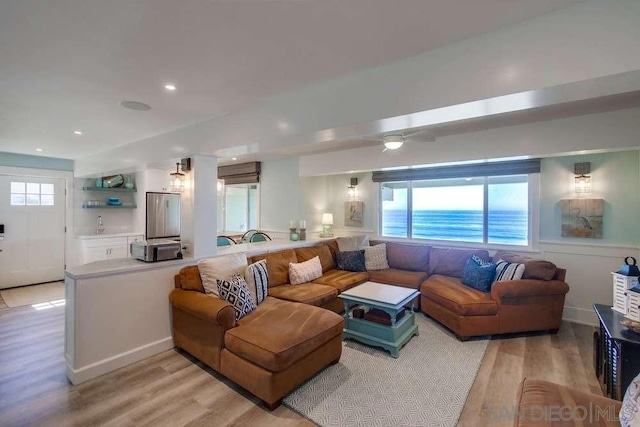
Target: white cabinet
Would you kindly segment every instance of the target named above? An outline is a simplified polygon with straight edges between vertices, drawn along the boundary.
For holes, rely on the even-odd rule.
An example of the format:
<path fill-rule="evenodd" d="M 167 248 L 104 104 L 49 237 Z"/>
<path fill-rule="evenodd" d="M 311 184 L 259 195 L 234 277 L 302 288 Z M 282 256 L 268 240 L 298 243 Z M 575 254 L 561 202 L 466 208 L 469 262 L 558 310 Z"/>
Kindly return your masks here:
<path fill-rule="evenodd" d="M 81 238 L 81 253 L 82 263 L 84 264 L 96 261 L 121 258 L 126 258 L 130 256 L 130 244 L 135 241 L 144 239 L 141 233 L 140 235 L 135 235 L 111 237 L 101 237 Z"/>

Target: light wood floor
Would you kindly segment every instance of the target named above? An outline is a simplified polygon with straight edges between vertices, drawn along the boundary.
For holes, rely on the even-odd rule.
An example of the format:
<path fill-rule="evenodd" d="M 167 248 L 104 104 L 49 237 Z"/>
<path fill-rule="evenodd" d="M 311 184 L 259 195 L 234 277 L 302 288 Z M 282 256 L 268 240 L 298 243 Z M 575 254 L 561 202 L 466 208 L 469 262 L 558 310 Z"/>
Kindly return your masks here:
<path fill-rule="evenodd" d="M 75 426 L 103 425 L 118 426 L 160 425 L 175 426 L 237 426 L 246 425 L 309 426 L 314 425 L 283 406 L 272 412 L 263 409 L 252 396 L 184 353 L 170 350 L 77 386 L 71 385 L 66 378 L 63 351 L 64 307 L 37 311 L 30 307 L 7 308 L 0 299 L 0 425 Z M 594 328 L 565 322 L 558 335 L 531 334 L 491 341 L 459 422 L 463 426 L 511 426 L 511 420 L 495 420 L 494 409 L 515 404 L 517 386 L 523 376 L 540 378 L 600 393 L 592 366 L 592 335 Z"/>

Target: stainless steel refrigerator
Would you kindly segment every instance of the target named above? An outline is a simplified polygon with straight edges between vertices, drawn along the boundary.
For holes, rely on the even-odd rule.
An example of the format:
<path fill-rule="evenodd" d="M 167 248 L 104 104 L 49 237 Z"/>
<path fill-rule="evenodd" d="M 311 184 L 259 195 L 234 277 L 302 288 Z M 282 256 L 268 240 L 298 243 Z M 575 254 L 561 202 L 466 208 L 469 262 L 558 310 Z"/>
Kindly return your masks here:
<path fill-rule="evenodd" d="M 180 194 L 152 192 L 146 192 L 146 239 L 169 238 L 179 238 L 180 234 Z"/>

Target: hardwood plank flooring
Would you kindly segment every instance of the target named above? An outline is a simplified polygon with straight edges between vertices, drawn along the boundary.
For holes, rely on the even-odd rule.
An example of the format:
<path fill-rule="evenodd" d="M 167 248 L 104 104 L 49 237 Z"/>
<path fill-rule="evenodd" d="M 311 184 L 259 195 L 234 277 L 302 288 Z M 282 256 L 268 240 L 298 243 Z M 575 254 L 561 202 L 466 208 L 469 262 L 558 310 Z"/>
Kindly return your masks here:
<path fill-rule="evenodd" d="M 64 306 L 38 311 L 30 307 L 7 308 L 0 300 L 0 425 L 75 426 L 99 425 L 112 426 L 240 426 L 244 425 L 311 426 L 315 425 L 282 405 L 272 413 L 259 405 L 257 399 L 186 353 L 170 350 L 77 386 L 71 385 L 66 378 L 64 356 Z M 533 333 L 507 336 L 491 340 L 459 421 L 459 426 L 510 426 L 513 422 L 506 418 L 497 420 L 498 411 L 515 405 L 518 384 L 524 376 L 548 380 L 601 394 L 592 366 L 592 335 L 595 328 L 577 324 L 564 323 L 558 335 Z"/>

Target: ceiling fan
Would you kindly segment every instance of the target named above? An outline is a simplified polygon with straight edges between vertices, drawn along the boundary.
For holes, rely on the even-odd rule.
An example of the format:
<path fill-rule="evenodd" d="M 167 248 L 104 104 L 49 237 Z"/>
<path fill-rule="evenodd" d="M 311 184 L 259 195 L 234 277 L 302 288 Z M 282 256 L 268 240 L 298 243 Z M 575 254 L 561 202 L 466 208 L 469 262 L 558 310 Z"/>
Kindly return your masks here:
<path fill-rule="evenodd" d="M 382 137 L 374 138 L 365 138 L 377 141 L 381 141 L 384 145 L 383 152 L 390 150 L 396 150 L 402 147 L 405 142 L 434 142 L 437 138 L 428 130 L 419 130 L 411 133 L 395 132 L 382 135 Z M 422 137 L 416 138 L 416 136 L 422 134 L 424 135 Z"/>

